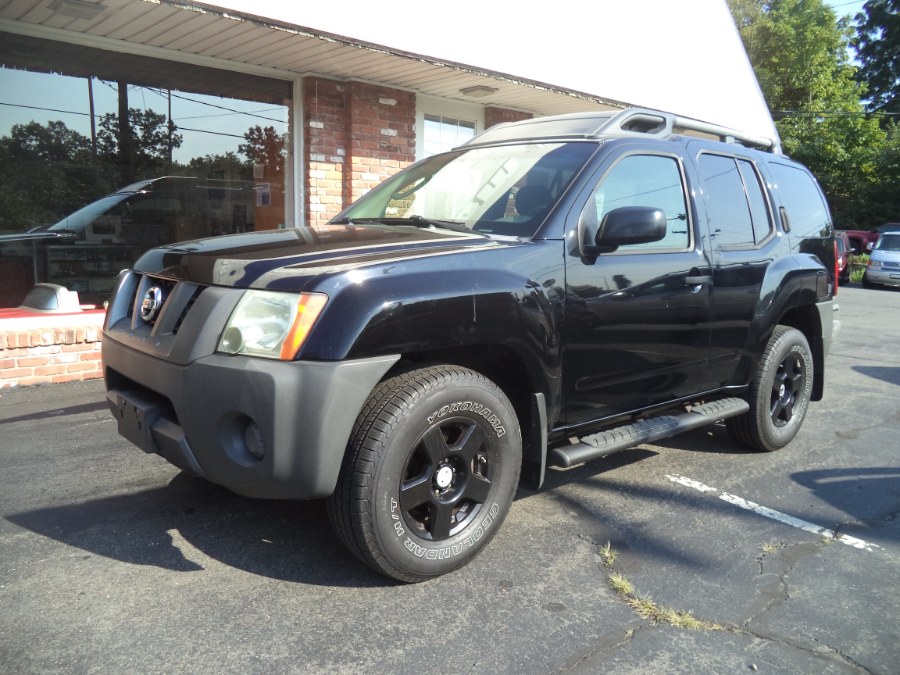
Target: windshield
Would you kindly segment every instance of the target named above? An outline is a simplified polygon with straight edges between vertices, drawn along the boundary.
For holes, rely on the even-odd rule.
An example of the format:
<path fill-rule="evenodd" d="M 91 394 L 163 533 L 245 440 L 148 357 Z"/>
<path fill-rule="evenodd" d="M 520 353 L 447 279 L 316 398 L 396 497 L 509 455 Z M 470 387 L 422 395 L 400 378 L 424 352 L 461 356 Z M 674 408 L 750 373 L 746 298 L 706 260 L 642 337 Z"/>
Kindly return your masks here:
<path fill-rule="evenodd" d="M 900 251 L 900 234 L 884 234 L 879 239 L 875 246 L 875 250 L 888 251 L 897 252 L 895 251 Z"/>
<path fill-rule="evenodd" d="M 50 232 L 67 231 L 79 233 L 83 239 L 85 230 L 89 224 L 93 223 L 102 217 L 108 216 L 112 209 L 133 194 L 126 193 L 117 193 L 95 201 L 67 216 L 49 228 Z"/>
<path fill-rule="evenodd" d="M 335 223 L 357 222 L 369 220 L 460 228 L 484 233 L 520 237 L 531 237 L 597 146 L 586 143 L 534 143 L 456 151 L 429 158 L 383 183 L 334 219 Z"/>

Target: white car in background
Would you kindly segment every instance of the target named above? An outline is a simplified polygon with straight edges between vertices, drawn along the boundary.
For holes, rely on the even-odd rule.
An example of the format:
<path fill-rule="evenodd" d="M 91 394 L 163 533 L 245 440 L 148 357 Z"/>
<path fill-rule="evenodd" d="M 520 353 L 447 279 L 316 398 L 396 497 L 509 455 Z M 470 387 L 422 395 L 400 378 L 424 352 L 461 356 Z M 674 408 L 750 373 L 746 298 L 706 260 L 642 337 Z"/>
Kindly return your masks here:
<path fill-rule="evenodd" d="M 882 234 L 871 251 L 869 263 L 862 280 L 862 285 L 866 288 L 872 288 L 878 285 L 883 285 L 900 287 L 900 232 L 889 231 Z"/>

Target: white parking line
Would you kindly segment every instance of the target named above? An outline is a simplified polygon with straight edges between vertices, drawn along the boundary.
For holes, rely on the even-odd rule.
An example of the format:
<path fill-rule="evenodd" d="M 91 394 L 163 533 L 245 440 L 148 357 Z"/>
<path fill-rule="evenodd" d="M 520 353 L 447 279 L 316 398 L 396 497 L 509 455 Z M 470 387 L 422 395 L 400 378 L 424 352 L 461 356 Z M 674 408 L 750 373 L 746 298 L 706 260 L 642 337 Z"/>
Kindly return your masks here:
<path fill-rule="evenodd" d="M 882 547 L 845 534 L 838 535 L 835 531 L 794 517 L 722 491 L 686 477 L 677 475 L 666 475 L 666 478 L 673 482 L 698 491 L 702 493 L 718 493 L 719 499 L 739 507 L 788 525 L 856 548 L 870 552 Z"/>

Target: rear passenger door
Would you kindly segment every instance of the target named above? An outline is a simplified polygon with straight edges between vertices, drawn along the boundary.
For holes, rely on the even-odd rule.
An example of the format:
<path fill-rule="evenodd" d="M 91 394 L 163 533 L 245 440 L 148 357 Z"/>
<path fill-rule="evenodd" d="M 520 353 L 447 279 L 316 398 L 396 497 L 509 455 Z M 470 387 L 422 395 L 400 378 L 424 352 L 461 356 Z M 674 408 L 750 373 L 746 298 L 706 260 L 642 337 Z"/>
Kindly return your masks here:
<path fill-rule="evenodd" d="M 709 374 L 715 386 L 724 386 L 746 382 L 759 337 L 752 335 L 754 317 L 758 310 L 767 268 L 772 261 L 787 254 L 788 242 L 776 232 L 771 205 L 765 183 L 752 155 L 725 154 L 704 151 L 695 156 L 701 180 L 702 205 L 709 230 L 714 267 L 710 296 L 712 311 L 712 338 L 709 362 Z"/>
<path fill-rule="evenodd" d="M 705 389 L 711 315 L 708 288 L 711 273 L 687 190 L 684 159 L 674 153 L 620 152 L 599 169 L 595 182 L 589 187 L 576 223 L 570 223 L 570 239 L 591 236 L 605 215 L 618 207 L 643 206 L 661 209 L 667 217 L 667 233 L 661 241 L 619 247 L 616 251 L 585 258 L 572 246 L 566 259 L 567 281 L 564 380 L 567 425 L 577 425 L 680 398 Z"/>

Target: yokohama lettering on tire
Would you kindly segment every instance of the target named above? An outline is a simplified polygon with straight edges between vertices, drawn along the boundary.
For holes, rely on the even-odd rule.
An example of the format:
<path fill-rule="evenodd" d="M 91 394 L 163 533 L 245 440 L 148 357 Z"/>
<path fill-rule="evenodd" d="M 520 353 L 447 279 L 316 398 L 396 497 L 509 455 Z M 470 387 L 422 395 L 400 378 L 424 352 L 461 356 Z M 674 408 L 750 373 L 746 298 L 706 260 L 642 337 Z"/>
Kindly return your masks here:
<path fill-rule="evenodd" d="M 517 486 L 521 464 L 521 437 L 514 409 L 500 388 L 479 374 L 457 366 L 435 366 L 407 372 L 382 382 L 372 394 L 354 426 L 336 491 L 329 501 L 329 514 L 334 528 L 347 547 L 364 562 L 380 572 L 401 581 L 414 582 L 438 576 L 468 563 L 490 540 L 506 516 Z"/>

